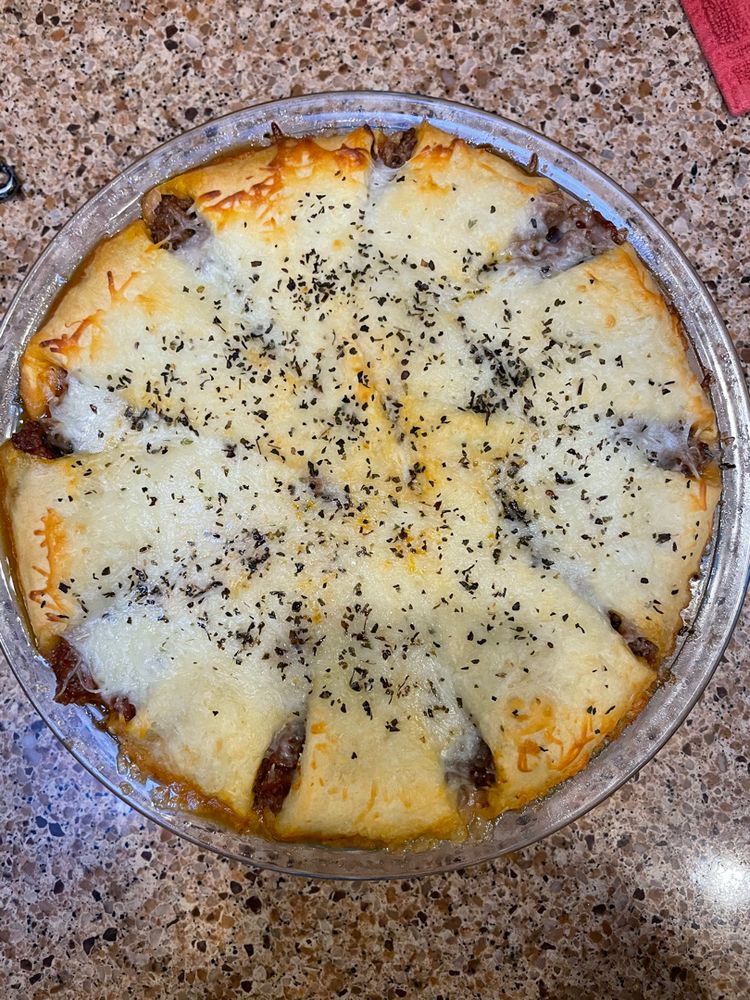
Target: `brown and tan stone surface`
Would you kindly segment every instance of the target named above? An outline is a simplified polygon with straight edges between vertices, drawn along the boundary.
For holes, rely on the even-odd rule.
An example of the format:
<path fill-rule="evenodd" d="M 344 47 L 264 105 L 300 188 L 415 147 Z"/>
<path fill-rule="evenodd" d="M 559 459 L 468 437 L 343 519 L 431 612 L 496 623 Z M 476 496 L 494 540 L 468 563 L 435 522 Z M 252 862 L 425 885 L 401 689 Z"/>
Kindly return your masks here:
<path fill-rule="evenodd" d="M 750 996 L 747 931 L 750 908 L 749 727 L 747 624 L 740 627 L 703 700 L 677 735 L 640 777 L 574 825 L 517 855 L 458 874 L 385 884 L 318 883 L 252 871 L 214 857 L 153 827 L 97 785 L 58 745 L 33 712 L 4 664 L 0 669 L 0 985 L 7 997 L 116 998 L 334 997 L 519 998 L 745 998 Z M 711 288 L 743 354 L 750 363 L 750 261 L 746 247 L 750 221 L 750 122 L 729 117 L 676 0 L 593 0 L 586 4 L 506 0 L 229 2 L 3 2 L 0 17 L 0 156 L 19 168 L 26 197 L 0 205 L 0 306 L 8 301 L 41 248 L 76 208 L 134 158 L 194 123 L 265 98 L 341 88 L 401 89 L 453 97 L 520 120 L 584 155 L 632 192 L 671 231 Z"/>

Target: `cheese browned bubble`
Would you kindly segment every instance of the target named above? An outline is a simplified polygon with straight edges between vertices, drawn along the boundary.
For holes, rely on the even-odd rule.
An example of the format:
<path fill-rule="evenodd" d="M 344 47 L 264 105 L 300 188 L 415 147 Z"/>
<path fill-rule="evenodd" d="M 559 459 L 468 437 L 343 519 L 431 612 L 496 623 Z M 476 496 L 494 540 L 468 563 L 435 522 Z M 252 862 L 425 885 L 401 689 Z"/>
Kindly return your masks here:
<path fill-rule="evenodd" d="M 675 638 L 710 529 L 719 488 L 713 413 L 687 361 L 678 324 L 630 246 L 604 220 L 498 156 L 425 125 L 389 139 L 364 128 L 344 136 L 284 138 L 166 181 L 144 201 L 144 217 L 98 246 L 25 351 L 20 372 L 26 423 L 2 451 L 5 492 L 21 590 L 36 640 L 55 668 L 62 700 L 98 701 L 130 753 L 230 809 L 238 824 L 279 837 L 378 845 L 465 834 L 473 813 L 488 818 L 529 801 L 584 766 L 596 748 L 642 705 Z"/>

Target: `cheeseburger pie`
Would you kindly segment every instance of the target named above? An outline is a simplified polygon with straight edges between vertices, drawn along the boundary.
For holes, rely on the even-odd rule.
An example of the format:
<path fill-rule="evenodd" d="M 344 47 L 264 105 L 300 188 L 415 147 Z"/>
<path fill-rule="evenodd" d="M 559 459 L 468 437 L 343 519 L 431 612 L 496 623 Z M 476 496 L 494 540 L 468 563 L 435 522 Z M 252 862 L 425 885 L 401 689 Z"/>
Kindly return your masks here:
<path fill-rule="evenodd" d="M 58 701 L 101 706 L 105 723 L 137 766 L 235 827 L 277 838 L 382 847 L 478 832 L 496 815 L 540 796 L 574 773 L 643 706 L 673 645 L 710 530 L 720 487 L 714 414 L 688 359 L 678 320 L 621 231 L 541 177 L 425 124 L 396 135 L 372 131 L 273 140 L 170 179 L 143 197 L 142 217 L 99 245 L 65 289 L 20 362 L 23 423 L 0 451 L 6 511 L 18 585 L 37 646 L 56 675 Z"/>

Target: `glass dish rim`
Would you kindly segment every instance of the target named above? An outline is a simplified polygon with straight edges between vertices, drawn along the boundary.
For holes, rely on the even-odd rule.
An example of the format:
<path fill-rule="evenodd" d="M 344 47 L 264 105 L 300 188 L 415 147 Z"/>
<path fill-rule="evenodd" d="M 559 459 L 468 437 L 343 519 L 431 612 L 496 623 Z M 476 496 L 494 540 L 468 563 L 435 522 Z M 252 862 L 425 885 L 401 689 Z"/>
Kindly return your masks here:
<path fill-rule="evenodd" d="M 675 299 L 668 281 L 680 278 L 717 342 L 711 350 L 721 351 L 721 384 L 732 404 L 726 420 L 750 432 L 750 407 L 741 367 L 716 307 L 691 265 L 663 228 L 635 199 L 596 167 L 558 143 L 513 120 L 452 101 L 392 91 L 329 91 L 255 103 L 179 134 L 134 161 L 83 204 L 43 250 L 14 296 L 0 325 L 0 361 L 4 367 L 6 408 L 14 364 L 5 357 L 9 341 L 16 359 L 30 331 L 40 321 L 61 282 L 58 268 L 44 279 L 45 270 L 57 255 L 69 264 L 78 262 L 103 236 L 120 228 L 138 196 L 155 183 L 156 165 L 168 163 L 175 152 L 188 156 L 191 139 L 207 145 L 219 135 L 221 141 L 212 156 L 251 142 L 223 141 L 249 125 L 256 132 L 275 121 L 292 134 L 317 134 L 365 121 L 396 127 L 425 117 L 465 137 L 486 135 L 484 141 L 523 166 L 539 151 L 539 170 L 578 197 L 590 202 L 611 220 L 625 222 L 638 251 Z M 501 845 L 488 838 L 460 843 L 442 842 L 424 851 L 367 851 L 310 844 L 285 844 L 220 829 L 185 813 L 158 809 L 143 790 L 138 799 L 116 768 L 108 772 L 91 758 L 90 745 L 70 736 L 60 719 L 68 717 L 18 668 L 19 638 L 17 632 L 10 641 L 8 629 L 17 627 L 12 583 L 0 573 L 0 645 L 15 677 L 43 720 L 75 759 L 108 789 L 147 818 L 200 847 L 246 864 L 290 874 L 342 879 L 402 878 L 456 869 L 487 861 L 547 837 L 599 804 L 647 764 L 677 730 L 700 697 L 721 658 L 741 610 L 750 564 L 749 484 L 738 461 L 734 496 L 724 497 L 717 518 L 713 551 L 696 613 L 705 605 L 711 580 L 715 581 L 727 504 L 735 502 L 723 540 L 736 542 L 734 572 L 724 569 L 720 578 L 735 585 L 724 600 L 720 634 L 710 636 L 710 661 L 687 690 L 678 708 L 625 767 L 601 782 L 600 789 L 534 830 L 533 815 L 541 805 L 561 798 L 564 789 L 598 766 L 604 754 L 594 757 L 578 774 L 555 788 L 548 796 L 513 814 L 516 818 L 532 815 Z M 122 203 L 87 248 L 72 257 L 64 251 L 65 240 L 87 242 L 80 229 L 111 197 Z M 646 244 L 668 249 L 670 271 L 665 276 L 642 251 Z M 735 459 L 750 457 L 747 432 L 726 444 Z M 49 285 L 47 302 L 25 302 L 41 279 Z M 13 340 L 13 318 L 26 307 L 25 337 Z M 609 746 L 615 746 L 638 725 L 643 713 Z M 190 167 L 182 165 L 158 176 L 159 181 Z M 676 662 L 693 636 L 689 634 L 674 656 Z M 39 660 L 24 633 L 28 657 Z M 190 163 L 193 167 L 212 157 L 201 154 Z M 709 348 L 689 338 L 694 349 Z M 5 412 L 6 431 L 13 413 Z M 137 190 L 145 175 L 150 183 Z M 634 226 L 643 246 L 633 238 Z M 498 129 L 506 130 L 499 145 Z"/>

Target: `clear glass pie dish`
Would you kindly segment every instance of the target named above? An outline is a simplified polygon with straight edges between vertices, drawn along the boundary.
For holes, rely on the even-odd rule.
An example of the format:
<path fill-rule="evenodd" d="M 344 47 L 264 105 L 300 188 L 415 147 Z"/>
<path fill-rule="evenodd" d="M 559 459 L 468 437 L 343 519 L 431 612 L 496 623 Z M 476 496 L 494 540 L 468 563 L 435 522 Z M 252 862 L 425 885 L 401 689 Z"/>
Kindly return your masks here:
<path fill-rule="evenodd" d="M 382 93 L 335 93 L 289 99 L 248 108 L 183 134 L 132 165 L 87 203 L 68 223 L 37 261 L 7 312 L 0 331 L 0 412 L 6 437 L 18 416 L 18 364 L 24 345 L 40 324 L 54 297 L 84 257 L 103 238 L 118 231 L 140 213 L 140 196 L 159 182 L 239 146 L 264 142 L 274 121 L 289 135 L 345 130 L 366 123 L 388 129 L 402 129 L 424 118 L 474 144 L 486 144 L 524 166 L 533 158 L 537 170 L 623 229 L 681 317 L 695 369 L 706 374 L 722 442 L 723 490 L 712 537 L 674 653 L 667 663 L 670 680 L 661 684 L 641 714 L 576 775 L 524 809 L 503 813 L 483 839 L 440 843 L 422 850 L 368 851 L 299 843 L 284 844 L 230 831 L 179 807 L 148 780 L 138 780 L 121 766 L 116 741 L 101 727 L 97 711 L 55 703 L 53 674 L 33 648 L 17 603 L 6 553 L 0 569 L 0 642 L 9 664 L 35 707 L 66 748 L 103 784 L 144 815 L 201 846 L 257 866 L 313 876 L 348 878 L 400 877 L 461 867 L 514 851 L 553 832 L 603 800 L 647 762 L 676 730 L 701 694 L 721 656 L 739 612 L 747 583 L 750 558 L 750 516 L 748 512 L 750 412 L 741 368 L 713 302 L 684 257 L 656 222 L 608 178 L 573 154 L 517 124 L 474 109 L 434 99 Z"/>

